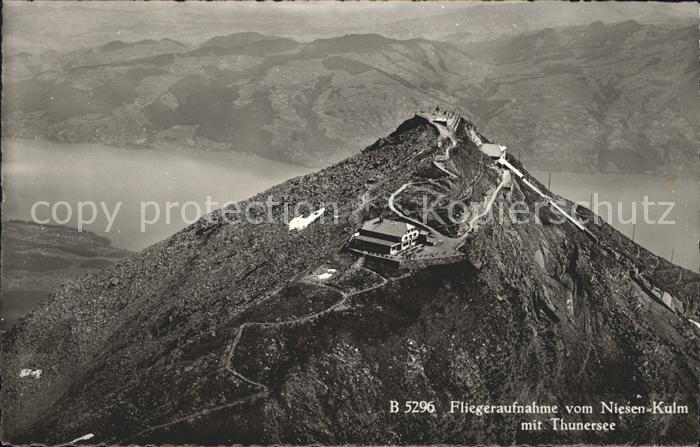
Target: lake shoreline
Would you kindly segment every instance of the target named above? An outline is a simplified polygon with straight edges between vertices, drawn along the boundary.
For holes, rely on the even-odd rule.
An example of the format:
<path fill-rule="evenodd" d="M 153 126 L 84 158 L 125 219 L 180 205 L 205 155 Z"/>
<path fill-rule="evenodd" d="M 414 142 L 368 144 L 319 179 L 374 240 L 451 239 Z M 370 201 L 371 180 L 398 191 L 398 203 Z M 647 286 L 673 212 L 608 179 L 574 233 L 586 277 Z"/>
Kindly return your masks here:
<path fill-rule="evenodd" d="M 4 138 L 2 170 L 5 200 L 2 206 L 3 218 L 33 221 L 30 208 L 38 201 L 46 201 L 53 205 L 63 200 L 74 206 L 85 200 L 97 202 L 101 216 L 85 228 L 111 239 L 115 247 L 136 251 L 166 238 L 189 224 L 195 208 L 199 206 L 204 214 L 206 204 L 210 199 L 219 205 L 244 200 L 284 181 L 316 170 L 235 152 L 213 151 L 196 151 L 180 146 L 131 150 L 91 144 L 52 143 L 42 140 L 12 139 Z M 696 200 L 697 182 L 685 176 L 663 177 L 650 174 L 598 174 L 532 169 L 531 173 L 546 186 L 551 175 L 552 192 L 573 202 L 588 203 L 593 195 L 601 200 L 619 204 L 621 223 L 614 218 L 609 223 L 653 252 L 668 258 L 673 254 L 674 262 L 697 271 L 700 257 L 696 249 L 700 234 Z M 671 216 L 677 223 L 672 226 L 630 225 L 623 222 L 633 213 L 643 216 L 641 205 L 646 196 L 656 202 L 675 202 L 675 208 Z M 119 215 L 108 232 L 109 218 L 120 202 Z M 144 211 L 149 222 L 160 212 L 159 221 L 143 227 Z M 76 228 L 78 224 L 74 221 L 48 222 Z M 51 209 L 44 205 L 42 219 Z"/>
<path fill-rule="evenodd" d="M 203 212 L 209 202 L 220 204 L 215 209 L 228 202 L 242 201 L 286 180 L 308 173 L 310 169 L 237 153 L 205 152 L 196 153 L 175 147 L 170 150 L 150 149 L 131 151 L 101 145 L 60 143 L 20 139 L 4 139 L 2 172 L 5 200 L 2 205 L 3 219 L 33 220 L 30 209 L 39 202 L 48 202 L 52 206 L 60 202 L 67 202 L 75 209 L 80 202 L 94 202 L 100 216 L 85 229 L 110 238 L 116 247 L 132 250 L 139 250 L 168 237 L 188 225 L 194 216 L 195 203 Z M 144 204 L 157 204 L 162 218 L 142 231 L 141 221 Z M 77 228 L 76 215 L 68 221 L 48 222 Z M 109 224 L 109 217 L 116 209 L 119 213 L 110 231 L 105 231 Z M 41 223 L 46 220 L 50 207 L 41 203 Z"/>

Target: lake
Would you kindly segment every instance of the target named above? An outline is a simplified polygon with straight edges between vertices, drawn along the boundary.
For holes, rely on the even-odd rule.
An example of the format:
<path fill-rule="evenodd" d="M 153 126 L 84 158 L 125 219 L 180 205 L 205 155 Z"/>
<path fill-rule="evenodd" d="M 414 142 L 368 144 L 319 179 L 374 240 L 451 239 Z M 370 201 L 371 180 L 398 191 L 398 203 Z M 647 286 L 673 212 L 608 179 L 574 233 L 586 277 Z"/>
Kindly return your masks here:
<path fill-rule="evenodd" d="M 55 204 L 64 200 L 75 209 L 80 201 L 97 202 L 97 219 L 84 227 L 112 239 L 115 246 L 137 250 L 163 239 L 181 229 L 196 216 L 195 205 L 183 206 L 185 202 L 196 202 L 202 211 L 206 208 L 207 196 L 220 207 L 226 202 L 245 199 L 289 178 L 307 173 L 309 169 L 235 153 L 176 150 L 126 150 L 91 144 L 66 144 L 6 138 L 3 142 L 2 172 L 4 192 L 3 217 L 31 220 L 31 207 L 39 201 Z M 700 229 L 697 180 L 682 177 L 668 178 L 631 174 L 621 175 L 553 172 L 551 176 L 551 191 L 571 200 L 588 202 L 594 192 L 598 202 L 609 201 L 613 209 L 609 222 L 625 234 L 647 248 L 687 268 L 697 271 L 700 263 L 698 244 Z M 644 224 L 643 217 L 644 195 L 650 201 L 675 203 L 665 219 L 669 224 Z M 666 212 L 668 205 L 648 206 L 648 219 L 658 221 Z M 154 221 L 141 232 L 142 203 L 153 203 L 145 208 L 145 217 Z M 49 205 L 41 205 L 37 210 L 37 217 L 44 219 L 52 217 Z M 109 232 L 105 232 L 109 222 L 109 215 L 120 201 L 120 207 Z M 546 186 L 549 180 L 549 172 L 531 171 Z M 56 208 L 56 217 L 66 219 L 66 204 Z M 76 227 L 78 223 L 77 210 L 65 224 Z M 638 224 L 626 223 L 635 212 Z M 155 203 L 161 211 L 160 219 L 155 219 Z M 89 217 L 93 210 L 86 207 L 83 215 Z M 171 203 L 169 220 L 166 211 L 166 203 Z"/>
<path fill-rule="evenodd" d="M 184 227 L 197 216 L 197 206 L 201 212 L 205 212 L 208 199 L 213 209 L 220 208 L 228 201 L 240 201 L 290 178 L 307 173 L 310 169 L 236 153 L 177 150 L 127 150 L 92 144 L 61 144 L 49 142 L 17 139 L 3 139 L 2 146 L 3 157 L 2 175 L 5 198 L 3 205 L 3 219 L 32 220 L 31 209 L 38 202 L 49 202 L 37 205 L 35 214 L 41 220 L 51 219 L 51 223 L 61 223 L 68 218 L 68 206 L 57 202 L 66 202 L 72 207 L 72 216 L 64 225 L 78 227 L 78 202 L 94 201 L 97 211 L 95 221 L 83 226 L 88 230 L 110 238 L 115 246 L 132 250 L 138 250 L 167 237 Z M 83 204 L 83 221 L 91 220 L 94 208 Z M 115 216 L 110 231 L 106 231 L 110 220 L 108 216 Z M 147 223 L 142 232 L 142 213 Z M 55 206 L 55 217 L 51 212 Z M 120 208 L 114 213 L 120 201 Z M 160 217 L 156 219 L 158 209 Z"/>
<path fill-rule="evenodd" d="M 698 272 L 700 261 L 698 246 L 700 238 L 700 185 L 697 179 L 685 177 L 662 177 L 638 174 L 603 174 L 552 172 L 550 189 L 554 193 L 592 209 L 589 205 L 592 202 L 597 213 L 623 234 L 653 252 L 682 266 Z M 550 177 L 549 172 L 532 170 L 531 173 L 547 187 Z M 644 207 L 645 195 L 648 203 L 645 223 Z M 637 224 L 631 223 L 633 216 Z M 609 207 L 604 202 L 609 203 Z"/>

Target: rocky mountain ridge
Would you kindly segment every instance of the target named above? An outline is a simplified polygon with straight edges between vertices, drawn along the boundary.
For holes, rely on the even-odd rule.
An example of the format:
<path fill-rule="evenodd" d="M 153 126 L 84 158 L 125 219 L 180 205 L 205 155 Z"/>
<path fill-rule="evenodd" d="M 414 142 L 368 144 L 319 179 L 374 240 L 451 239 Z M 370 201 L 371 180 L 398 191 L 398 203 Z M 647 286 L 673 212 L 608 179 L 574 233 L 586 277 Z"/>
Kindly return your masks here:
<path fill-rule="evenodd" d="M 62 287 L 2 340 L 2 439 L 16 443 L 63 443 L 91 432 L 98 443 L 140 443 L 255 444 L 280 443 L 487 444 L 594 443 L 688 444 L 697 439 L 700 356 L 697 295 L 700 275 L 658 260 L 603 222 L 589 224 L 597 242 L 570 222 L 556 224 L 557 210 L 551 206 L 533 207 L 543 199 L 534 190 L 550 195 L 510 152 L 506 161 L 523 174 L 504 189 L 498 166 L 479 150 L 478 142 L 489 142 L 466 120 L 458 121 L 449 153 L 446 139 L 430 121 L 416 116 L 356 155 L 318 172 L 290 180 L 237 205 L 275 199 L 271 222 L 230 222 L 237 207 L 221 210 L 95 276 Z M 459 239 L 460 260 L 400 269 L 345 250 L 348 239 L 363 222 L 377 216 L 396 219 L 396 207 L 412 219 L 420 216 L 421 198 L 440 197 L 426 225 L 435 229 L 453 201 L 463 213 L 461 224 L 438 227 L 439 232 Z M 452 399 L 478 403 L 527 402 L 598 405 L 601 400 L 644 405 L 656 400 L 680 402 L 689 409 L 688 414 L 609 416 L 620 428 L 612 432 L 520 431 L 521 417 L 512 414 L 470 417 L 445 411 Z M 281 219 L 287 207 L 304 202 L 327 209 L 323 219 L 294 231 Z M 430 416 L 391 414 L 389 400 L 431 400 L 442 410 Z M 637 273 L 682 303 L 674 312 L 656 300 L 633 277 L 627 259 L 637 259 Z M 42 368 L 42 378 L 18 377 L 22 368 Z M 481 213 L 488 202 L 492 214 L 507 217 L 496 221 Z M 529 205 L 528 212 L 512 216 L 517 202 Z M 595 422 L 601 415 L 577 415 L 578 421 Z M 253 217 L 264 217 L 269 210 L 261 209 Z"/>

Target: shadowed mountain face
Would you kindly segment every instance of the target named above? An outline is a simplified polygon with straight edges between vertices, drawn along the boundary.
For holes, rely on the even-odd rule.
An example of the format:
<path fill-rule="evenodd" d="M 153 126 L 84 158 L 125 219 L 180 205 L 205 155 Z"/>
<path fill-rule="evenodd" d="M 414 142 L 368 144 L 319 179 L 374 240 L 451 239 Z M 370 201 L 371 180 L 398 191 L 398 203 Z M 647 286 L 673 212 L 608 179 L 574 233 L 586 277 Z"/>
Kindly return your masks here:
<path fill-rule="evenodd" d="M 277 443 L 485 444 L 594 443 L 688 444 L 698 439 L 699 328 L 687 319 L 700 320 L 697 298 L 700 276 L 649 254 L 603 222 L 586 224 L 592 238 L 570 223 L 556 224 L 557 211 L 551 207 L 534 207 L 542 200 L 533 187 L 551 196 L 510 154 L 507 160 L 524 174 L 506 187 L 493 162 L 476 148 L 477 134 L 471 122 L 459 121 L 449 155 L 434 125 L 417 116 L 358 154 L 322 171 L 287 181 L 243 203 L 275 201 L 271 223 L 235 222 L 235 207 L 214 214 L 97 275 L 62 287 L 2 339 L 2 376 L 3 438 L 14 443 L 63 443 L 92 432 L 96 443 L 260 444 Z M 380 216 L 395 219 L 398 207 L 406 218 L 419 219 L 421 197 L 441 196 L 426 225 L 458 244 L 457 254 L 440 262 L 393 267 L 342 249 L 363 221 Z M 449 400 L 488 403 L 588 404 L 598 408 L 601 400 L 646 405 L 655 400 L 687 405 L 689 414 L 577 415 L 576 420 L 617 422 L 615 432 L 520 431 L 521 416 L 449 414 Z M 292 232 L 281 216 L 302 201 L 327 210 L 322 220 Z M 432 400 L 440 410 L 433 416 L 390 414 L 389 400 Z M 458 204 L 464 219 L 453 226 L 437 223 L 449 211 L 442 200 Z M 673 312 L 649 296 L 649 287 L 673 295 L 679 304 Z M 501 220 L 479 217 L 486 202 Z M 42 369 L 41 377 L 19 377 L 23 368 Z"/>
<path fill-rule="evenodd" d="M 416 110 L 438 102 L 460 108 L 484 130 L 499 136 L 499 143 L 520 147 L 521 157 L 537 168 L 580 171 L 672 173 L 698 171 L 694 148 L 700 120 L 695 93 L 699 78 L 696 60 L 696 27 L 671 24 L 664 27 L 626 22 L 544 30 L 507 39 L 479 42 L 458 33 L 441 42 L 422 39 L 394 40 L 375 34 L 356 34 L 299 43 L 293 40 L 250 32 L 215 37 L 192 49 L 170 39 L 141 41 L 129 44 L 117 40 L 91 50 L 77 51 L 64 55 L 15 56 L 7 64 L 3 125 L 5 135 L 83 142 L 100 142 L 121 147 L 195 142 L 201 147 L 254 153 L 267 158 L 310 165 L 324 165 L 343 158 L 390 131 L 395 122 Z"/>
<path fill-rule="evenodd" d="M 98 236 L 91 232 L 80 232 L 71 228 L 49 225 L 42 225 L 20 221 L 4 221 L 2 225 L 2 293 L 0 330 L 5 330 L 11 327 L 18 319 L 48 296 L 49 292 L 60 285 L 89 273 L 93 273 L 120 260 L 131 253 L 112 247 L 109 240 Z"/>

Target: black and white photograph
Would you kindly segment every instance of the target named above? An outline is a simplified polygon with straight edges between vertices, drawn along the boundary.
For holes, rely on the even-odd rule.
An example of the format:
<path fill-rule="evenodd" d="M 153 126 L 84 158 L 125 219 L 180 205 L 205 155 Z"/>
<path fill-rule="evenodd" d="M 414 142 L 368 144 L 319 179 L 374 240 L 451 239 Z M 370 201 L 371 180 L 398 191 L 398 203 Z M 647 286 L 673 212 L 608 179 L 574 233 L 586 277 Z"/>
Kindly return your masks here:
<path fill-rule="evenodd" d="M 700 438 L 700 11 L 696 2 L 427 1 L 40 1 L 2 0 L 2 189 L 0 331 L 0 442 L 11 446 L 454 445 L 622 445 L 697 446 Z"/>

